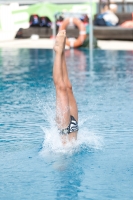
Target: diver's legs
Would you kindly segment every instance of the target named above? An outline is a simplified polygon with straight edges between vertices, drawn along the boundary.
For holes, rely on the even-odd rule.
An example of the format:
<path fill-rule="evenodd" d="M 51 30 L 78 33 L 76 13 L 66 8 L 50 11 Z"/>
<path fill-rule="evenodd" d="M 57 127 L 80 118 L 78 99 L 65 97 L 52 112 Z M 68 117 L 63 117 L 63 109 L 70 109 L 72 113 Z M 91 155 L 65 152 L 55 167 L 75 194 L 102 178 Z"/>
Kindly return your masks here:
<path fill-rule="evenodd" d="M 65 52 L 63 52 L 62 57 L 63 73 L 63 79 L 66 87 L 69 103 L 70 115 L 72 115 L 76 120 L 78 123 L 78 113 L 77 104 L 73 93 L 72 86 L 71 82 L 70 81 L 68 76 L 67 67 L 65 59 Z M 77 132 L 78 131 L 74 132 L 68 134 L 68 138 L 70 141 L 74 139 L 77 139 Z"/>
<path fill-rule="evenodd" d="M 62 61 L 63 67 L 63 78 L 65 85 L 67 89 L 67 92 L 69 101 L 70 115 L 72 115 L 78 122 L 78 113 L 77 104 L 73 93 L 72 86 L 71 82 L 70 81 L 68 76 L 67 67 L 65 59 L 65 53 L 64 51 L 62 56 L 63 60 L 63 63 Z"/>
<path fill-rule="evenodd" d="M 59 33 L 57 35 L 54 47 L 55 53 L 55 57 L 53 69 L 53 78 L 56 90 L 56 117 L 58 128 L 63 129 L 67 127 L 69 125 L 70 121 L 70 116 L 69 101 L 66 86 L 63 79 L 62 61 L 62 56 L 64 49 L 64 42 L 66 37 L 66 33 L 63 29 L 62 31 L 59 31 Z"/>

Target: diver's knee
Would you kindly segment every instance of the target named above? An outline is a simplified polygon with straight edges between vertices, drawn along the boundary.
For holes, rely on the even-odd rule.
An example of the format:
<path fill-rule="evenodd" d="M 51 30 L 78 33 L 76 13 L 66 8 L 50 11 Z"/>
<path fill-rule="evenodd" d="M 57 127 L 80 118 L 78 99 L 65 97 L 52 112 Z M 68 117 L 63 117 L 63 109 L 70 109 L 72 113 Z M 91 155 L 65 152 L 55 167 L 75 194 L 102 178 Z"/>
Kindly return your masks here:
<path fill-rule="evenodd" d="M 68 81 L 67 80 L 66 85 L 67 90 L 72 90 L 72 85 L 70 81 Z"/>
<path fill-rule="evenodd" d="M 56 83 L 56 90 L 63 92 L 66 92 L 67 90 L 66 86 L 63 81 L 60 81 Z"/>

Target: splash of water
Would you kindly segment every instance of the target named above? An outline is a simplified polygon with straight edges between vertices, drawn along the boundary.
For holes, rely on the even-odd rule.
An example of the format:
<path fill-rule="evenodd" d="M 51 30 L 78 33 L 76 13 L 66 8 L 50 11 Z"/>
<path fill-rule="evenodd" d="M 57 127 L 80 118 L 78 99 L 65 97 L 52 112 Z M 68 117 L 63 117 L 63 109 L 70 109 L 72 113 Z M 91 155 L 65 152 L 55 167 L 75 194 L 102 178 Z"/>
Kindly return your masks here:
<path fill-rule="evenodd" d="M 55 108 L 52 108 L 50 104 L 48 103 L 44 105 L 43 104 L 40 100 L 39 102 L 39 106 L 41 106 L 41 109 L 43 113 L 45 120 L 47 119 L 46 126 L 41 127 L 44 133 L 44 139 L 42 147 L 40 154 L 43 156 L 53 153 L 54 154 L 67 154 L 71 155 L 74 153 L 79 152 L 84 150 L 89 152 L 93 150 L 101 149 L 103 145 L 103 141 L 101 136 L 99 136 L 92 132 L 88 130 L 88 128 L 84 125 L 88 123 L 87 122 L 88 118 L 83 118 L 83 116 L 82 115 L 82 120 L 79 119 L 79 127 L 78 136 L 76 141 L 74 140 L 71 142 L 67 142 L 66 146 L 62 144 L 61 137 L 60 137 L 58 129 L 55 122 Z"/>

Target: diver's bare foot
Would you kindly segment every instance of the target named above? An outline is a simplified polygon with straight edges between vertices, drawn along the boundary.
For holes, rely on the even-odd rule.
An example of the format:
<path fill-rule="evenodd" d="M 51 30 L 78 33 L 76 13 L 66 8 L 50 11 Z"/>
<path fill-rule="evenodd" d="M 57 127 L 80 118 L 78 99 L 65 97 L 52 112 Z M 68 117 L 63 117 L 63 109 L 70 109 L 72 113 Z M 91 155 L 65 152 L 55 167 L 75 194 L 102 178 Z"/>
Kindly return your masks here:
<path fill-rule="evenodd" d="M 65 30 L 61 30 L 61 32 L 60 30 L 56 37 L 55 43 L 53 48 L 56 53 L 58 53 L 62 54 L 64 50 L 65 41 L 66 37 L 66 31 Z"/>

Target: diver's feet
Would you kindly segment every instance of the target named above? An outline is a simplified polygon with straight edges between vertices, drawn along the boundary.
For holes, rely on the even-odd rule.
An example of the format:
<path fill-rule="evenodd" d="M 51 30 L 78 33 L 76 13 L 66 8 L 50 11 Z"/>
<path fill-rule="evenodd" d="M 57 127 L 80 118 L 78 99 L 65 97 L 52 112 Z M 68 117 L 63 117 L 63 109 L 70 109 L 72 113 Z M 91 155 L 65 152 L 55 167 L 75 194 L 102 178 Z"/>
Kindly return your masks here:
<path fill-rule="evenodd" d="M 60 30 L 56 37 L 55 43 L 53 48 L 56 53 L 58 53 L 62 54 L 64 51 L 65 45 L 66 35 L 66 31 L 65 30 L 61 30 L 61 32 Z"/>

